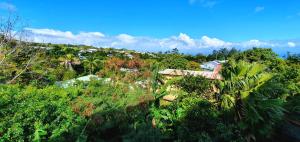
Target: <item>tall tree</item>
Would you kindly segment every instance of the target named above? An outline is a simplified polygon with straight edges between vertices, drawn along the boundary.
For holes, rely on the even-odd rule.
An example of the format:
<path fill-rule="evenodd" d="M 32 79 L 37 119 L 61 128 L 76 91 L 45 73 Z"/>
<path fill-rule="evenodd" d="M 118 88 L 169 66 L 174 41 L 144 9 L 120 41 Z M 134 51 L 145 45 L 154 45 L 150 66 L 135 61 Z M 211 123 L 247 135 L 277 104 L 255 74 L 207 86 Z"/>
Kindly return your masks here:
<path fill-rule="evenodd" d="M 97 66 L 98 66 L 100 62 L 99 58 L 98 60 L 95 56 L 90 56 L 86 58 L 83 62 L 88 66 L 89 70 L 89 74 L 92 74 Z"/>

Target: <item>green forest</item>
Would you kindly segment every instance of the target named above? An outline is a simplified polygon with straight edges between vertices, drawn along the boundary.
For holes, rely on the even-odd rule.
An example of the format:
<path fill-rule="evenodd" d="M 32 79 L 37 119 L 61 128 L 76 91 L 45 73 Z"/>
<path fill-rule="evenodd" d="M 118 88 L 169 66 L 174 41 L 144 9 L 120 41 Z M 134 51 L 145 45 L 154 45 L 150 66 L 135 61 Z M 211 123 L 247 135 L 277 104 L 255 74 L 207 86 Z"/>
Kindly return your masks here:
<path fill-rule="evenodd" d="M 124 141 L 128 142 L 157 141 L 189 141 L 210 142 L 295 141 L 300 141 L 300 54 L 294 54 L 288 53 L 286 57 L 280 57 L 270 49 L 255 47 L 247 50 L 241 51 L 234 48 L 217 50 L 208 55 L 201 54 L 193 55 L 182 54 L 176 48 L 170 51 L 154 53 L 110 48 L 96 48 L 91 46 L 26 42 L 10 38 L 10 35 L 2 34 L 0 40 L 0 142 L 14 141 L 23 142 L 32 141 L 36 142 L 49 141 L 53 142 L 64 141 L 88 142 L 105 141 L 111 142 Z M 213 71 L 214 75 L 220 75 L 220 79 L 210 78 L 195 74 L 212 73 L 203 69 L 201 65 L 216 60 L 223 61 L 220 68 Z M 192 73 L 174 74 L 161 73 L 166 69 Z"/>

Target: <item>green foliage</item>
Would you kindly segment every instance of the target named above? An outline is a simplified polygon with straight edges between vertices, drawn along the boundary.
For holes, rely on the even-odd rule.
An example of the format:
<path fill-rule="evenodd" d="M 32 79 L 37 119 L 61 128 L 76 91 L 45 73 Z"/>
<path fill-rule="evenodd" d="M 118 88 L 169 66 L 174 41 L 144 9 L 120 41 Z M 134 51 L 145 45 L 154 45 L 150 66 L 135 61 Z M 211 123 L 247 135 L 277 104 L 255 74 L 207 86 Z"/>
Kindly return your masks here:
<path fill-rule="evenodd" d="M 186 68 L 190 70 L 199 70 L 200 68 L 200 64 L 196 62 L 193 61 L 189 61 L 187 64 Z"/>
<path fill-rule="evenodd" d="M 288 52 L 288 55 L 287 60 L 292 63 L 297 64 L 299 64 L 300 62 L 300 54 L 289 54 Z"/>
<path fill-rule="evenodd" d="M 299 85 L 300 77 L 300 69 L 297 65 L 293 65 L 293 64 L 289 66 L 285 66 L 280 72 L 277 72 L 275 76 L 265 84 L 261 87 L 259 91 L 262 93 L 267 94 L 272 98 L 280 98 L 284 100 L 289 96 L 292 95 L 299 94 L 300 90 L 300 83 Z"/>
<path fill-rule="evenodd" d="M 76 72 L 73 70 L 66 70 L 68 71 L 64 71 L 63 76 L 63 80 L 69 80 L 75 78 L 76 78 Z"/>
<path fill-rule="evenodd" d="M 201 94 L 205 93 L 210 89 L 211 85 L 211 81 L 203 77 L 199 76 L 195 77 L 196 76 L 185 76 L 185 77 L 178 81 L 177 84 L 185 91 L 189 93 L 195 93 L 200 95 Z"/>
<path fill-rule="evenodd" d="M 237 63 L 229 62 L 223 71 L 223 75 L 225 80 L 220 83 L 221 93 L 222 94 L 220 106 L 224 109 L 234 111 L 236 118 L 240 124 L 243 131 L 247 139 L 253 139 L 257 138 L 265 137 L 270 135 L 275 124 L 282 119 L 285 110 L 282 107 L 283 101 L 277 98 L 273 99 L 269 98 L 269 94 L 261 94 L 260 88 L 265 87 L 264 85 L 272 78 L 272 74 L 265 72 L 265 68 L 263 65 L 255 63 L 250 64 L 246 62 L 241 61 Z"/>
<path fill-rule="evenodd" d="M 47 47 L 38 51 L 32 63 L 24 70 L 26 63 L 37 49 L 28 47 L 18 50 L 14 55 L 5 57 L 6 59 L 0 71 L 0 113 L 0 141 L 136 141 L 201 141 L 205 142 L 232 141 L 271 141 L 272 136 L 277 135 L 276 130 L 288 123 L 299 123 L 300 65 L 297 55 L 291 55 L 286 59 L 281 59 L 270 49 L 256 48 L 242 52 L 235 50 L 222 49 L 207 56 L 199 54 L 195 56 L 180 54 L 177 49 L 164 53 L 139 53 L 123 49 L 101 48 L 92 53 L 84 52 L 93 47 L 84 46 L 41 44 L 34 43 L 31 45 Z M 166 68 L 199 70 L 199 63 L 216 59 L 229 61 L 223 65 L 222 72 L 223 80 L 216 81 L 208 80 L 202 77 L 189 76 L 175 78 L 163 82 L 159 73 L 160 69 Z M 96 72 L 101 77 L 110 77 L 110 79 L 93 80 L 89 82 L 76 82 L 73 87 L 63 89 L 53 85 L 56 81 L 68 80 Z M 165 95 L 176 95 L 177 99 L 163 106 L 158 105 Z M 138 72 L 121 72 L 120 68 L 137 68 Z M 5 83 L 14 77 L 17 73 L 21 73 L 19 77 L 9 85 Z M 129 59 L 128 54 L 132 55 L 135 59 Z M 0 52 L 0 59 L 4 58 Z M 15 46 L 13 42 L 10 46 Z"/>
<path fill-rule="evenodd" d="M 289 111 L 288 112 L 287 117 L 289 117 L 289 119 L 294 120 L 299 122 L 300 120 L 300 116 L 298 115 L 300 112 L 300 94 L 296 94 L 298 95 L 290 96 L 287 98 L 287 101 L 284 106 L 285 109 Z"/>
<path fill-rule="evenodd" d="M 186 112 L 185 117 L 181 120 L 184 126 L 189 128 L 189 131 L 197 132 L 202 131 L 211 132 L 213 131 L 214 127 L 217 123 L 219 118 L 218 117 L 219 113 L 215 107 L 209 102 L 203 99 L 198 99 L 198 101 L 188 100 L 190 99 L 184 99 L 183 102 L 183 108 L 184 108 Z"/>
<path fill-rule="evenodd" d="M 274 60 L 276 60 L 278 56 L 277 54 L 273 52 L 271 48 L 253 48 L 253 49 L 245 51 L 240 54 L 238 54 L 232 58 L 236 59 L 234 60 L 241 60 L 246 61 L 252 63 L 252 62 L 256 62 L 263 63 L 267 65 L 271 64 Z"/>
<path fill-rule="evenodd" d="M 177 69 L 187 69 L 188 60 L 182 57 L 182 55 L 176 54 L 167 54 L 167 58 L 166 56 L 161 62 L 161 64 L 162 64 L 164 68 Z"/>
<path fill-rule="evenodd" d="M 143 139 L 146 137 L 153 139 L 159 139 L 159 137 L 147 136 L 148 133 L 152 134 L 159 135 L 158 131 L 152 128 L 147 117 L 148 112 L 149 102 L 153 96 L 147 96 L 145 91 L 135 86 L 130 86 L 127 84 L 119 83 L 107 84 L 101 81 L 95 81 L 90 83 L 87 87 L 84 92 L 85 96 L 80 97 L 73 102 L 73 106 L 77 112 L 83 115 L 91 117 L 91 120 L 86 129 L 84 133 L 88 138 L 87 141 L 94 141 L 98 140 L 109 141 L 131 140 L 136 141 Z M 140 131 L 142 130 L 148 130 L 146 131 Z"/>
<path fill-rule="evenodd" d="M 242 135 L 237 125 L 231 124 L 227 124 L 223 123 L 220 116 L 221 114 L 213 104 L 205 99 L 198 96 L 185 95 L 179 98 L 180 99 L 169 106 L 161 108 L 152 108 L 151 111 L 155 120 L 157 124 L 157 127 L 161 129 L 162 133 L 165 137 L 164 140 L 173 141 L 235 141 L 243 141 Z"/>
<path fill-rule="evenodd" d="M 76 127 L 80 127 L 81 124 L 85 122 L 84 118 L 80 116 L 75 114 L 69 104 L 72 99 L 79 95 L 76 90 L 70 90 L 66 91 L 56 87 L 49 87 L 42 89 L 38 89 L 34 87 L 19 88 L 18 86 L 14 86 L 0 85 L 0 100 L 1 104 L 0 115 L 0 127 L 2 128 L 0 131 L 3 135 L 0 139 L 3 141 L 43 141 L 48 140 L 52 141 L 72 139 L 72 137 L 64 137 L 68 135 L 73 137 L 77 135 L 76 128 Z"/>
<path fill-rule="evenodd" d="M 99 67 L 101 60 L 100 60 L 94 56 L 90 56 L 82 62 L 84 62 L 84 64 L 88 67 L 85 67 L 89 69 L 89 74 L 91 74 L 95 72 L 95 69 L 99 69 Z"/>
<path fill-rule="evenodd" d="M 147 108 L 152 96 L 142 95 L 146 93 L 137 87 L 121 83 L 113 84 L 108 84 L 104 81 L 93 81 L 85 87 L 81 85 L 65 89 L 58 88 L 53 86 L 40 89 L 33 87 L 20 88 L 19 86 L 12 86 L 4 85 L 0 86 L 0 100 L 1 104 L 0 115 L 0 126 L 1 140 L 6 141 L 65 141 L 72 141 L 85 139 L 89 141 L 93 141 L 97 139 L 108 140 L 128 139 L 132 139 L 137 141 L 142 139 L 150 133 L 159 136 L 159 131 L 152 128 L 149 122 L 146 118 L 148 113 Z M 150 136 L 147 138 L 158 139 L 159 137 Z M 113 135 L 113 137 L 106 137 L 109 135 Z M 143 129 L 148 131 L 139 131 Z M 111 89 L 113 87 L 116 89 Z"/>
<path fill-rule="evenodd" d="M 214 50 L 212 54 L 208 55 L 206 60 L 227 60 L 227 59 L 236 55 L 238 55 L 239 51 L 234 48 L 230 49 L 230 50 L 226 48 L 225 48 L 218 50 Z"/>

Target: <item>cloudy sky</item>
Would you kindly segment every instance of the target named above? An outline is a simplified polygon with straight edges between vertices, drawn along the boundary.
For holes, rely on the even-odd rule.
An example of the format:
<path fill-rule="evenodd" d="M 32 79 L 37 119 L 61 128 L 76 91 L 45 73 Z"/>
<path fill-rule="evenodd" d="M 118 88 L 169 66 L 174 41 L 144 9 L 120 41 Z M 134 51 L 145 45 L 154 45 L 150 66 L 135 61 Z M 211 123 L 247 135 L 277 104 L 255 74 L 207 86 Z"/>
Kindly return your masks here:
<path fill-rule="evenodd" d="M 0 0 L 0 13 L 2 17 L 6 11 L 13 11 L 22 17 L 25 22 L 29 25 L 26 29 L 29 40 L 39 42 L 63 43 L 92 45 L 99 47 L 110 47 L 134 49 L 140 51 L 164 51 L 176 48 L 185 53 L 208 53 L 215 49 L 235 47 L 242 50 L 254 47 L 265 47 L 272 48 L 281 55 L 285 54 L 287 51 L 300 53 L 300 0 L 245 0 L 241 1 L 233 0 L 145 0 L 141 1 L 133 0 L 84 0 L 79 1 L 63 0 L 10 0 L 4 1 Z"/>

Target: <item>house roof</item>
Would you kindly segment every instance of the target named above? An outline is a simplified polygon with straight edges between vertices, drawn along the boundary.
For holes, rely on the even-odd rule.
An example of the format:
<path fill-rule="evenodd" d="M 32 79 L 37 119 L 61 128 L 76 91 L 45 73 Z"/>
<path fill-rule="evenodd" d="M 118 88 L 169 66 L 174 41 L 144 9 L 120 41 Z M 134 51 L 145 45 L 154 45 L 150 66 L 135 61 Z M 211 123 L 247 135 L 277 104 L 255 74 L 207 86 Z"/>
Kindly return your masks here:
<path fill-rule="evenodd" d="M 185 70 L 171 69 L 168 69 L 161 71 L 158 73 L 163 75 L 180 76 L 184 76 L 188 75 L 197 76 L 202 76 L 209 79 L 216 79 L 221 80 L 222 78 L 222 76 L 220 74 L 212 72 L 213 71 L 199 71 Z"/>
<path fill-rule="evenodd" d="M 120 71 L 125 72 L 138 72 L 138 69 L 136 68 L 132 69 L 128 68 L 120 68 Z"/>
<path fill-rule="evenodd" d="M 226 60 L 213 60 L 215 61 L 211 61 L 204 63 L 201 65 L 200 66 L 202 69 L 213 70 L 219 65 L 226 62 Z"/>
<path fill-rule="evenodd" d="M 73 79 L 64 81 L 56 82 L 56 84 L 64 88 L 66 88 L 75 84 L 73 83 L 76 83 L 76 81 L 80 81 L 87 82 L 92 80 L 93 79 L 99 80 L 102 79 L 95 75 L 86 75 L 88 76 L 84 76 L 77 78 Z M 106 79 L 105 81 L 110 81 L 110 79 Z"/>

